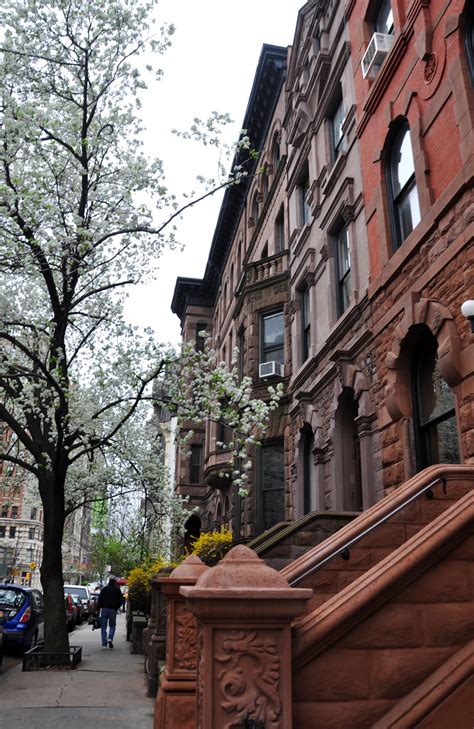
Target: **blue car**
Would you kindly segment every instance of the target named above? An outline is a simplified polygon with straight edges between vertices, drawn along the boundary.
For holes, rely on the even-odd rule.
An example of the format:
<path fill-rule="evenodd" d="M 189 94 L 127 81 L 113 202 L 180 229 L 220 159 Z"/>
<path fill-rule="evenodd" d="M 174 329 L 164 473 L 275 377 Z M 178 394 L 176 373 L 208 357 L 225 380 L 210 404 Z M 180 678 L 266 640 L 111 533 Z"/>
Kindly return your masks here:
<path fill-rule="evenodd" d="M 42 593 L 38 590 L 14 584 L 2 584 L 0 588 L 0 613 L 2 617 L 4 641 L 8 644 L 15 644 L 25 650 L 35 646 L 44 639 L 44 610 Z"/>

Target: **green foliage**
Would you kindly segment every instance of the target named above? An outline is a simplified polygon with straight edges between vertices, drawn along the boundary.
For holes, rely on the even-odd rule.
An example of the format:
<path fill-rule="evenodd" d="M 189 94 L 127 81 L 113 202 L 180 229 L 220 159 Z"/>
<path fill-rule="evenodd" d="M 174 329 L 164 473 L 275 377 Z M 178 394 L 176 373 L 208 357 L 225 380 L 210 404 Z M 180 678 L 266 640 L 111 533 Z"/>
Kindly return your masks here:
<path fill-rule="evenodd" d="M 196 555 L 207 565 L 212 566 L 222 559 L 232 546 L 232 533 L 225 528 L 225 530 L 202 533 L 198 539 L 194 543 L 192 553 Z"/>

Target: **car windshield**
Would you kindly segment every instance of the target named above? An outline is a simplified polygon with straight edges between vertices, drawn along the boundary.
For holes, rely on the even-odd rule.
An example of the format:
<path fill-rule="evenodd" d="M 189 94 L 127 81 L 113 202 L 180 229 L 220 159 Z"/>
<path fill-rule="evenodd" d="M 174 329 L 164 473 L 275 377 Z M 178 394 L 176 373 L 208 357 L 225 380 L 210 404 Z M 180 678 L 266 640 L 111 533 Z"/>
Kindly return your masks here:
<path fill-rule="evenodd" d="M 83 587 L 77 586 L 78 587 L 75 586 L 71 587 L 66 587 L 64 588 L 66 593 L 80 597 L 82 599 L 88 599 L 87 589 Z"/>
<path fill-rule="evenodd" d="M 19 608 L 25 603 L 26 597 L 24 593 L 20 590 L 10 588 L 0 587 L 0 605 L 4 607 L 10 607 Z"/>

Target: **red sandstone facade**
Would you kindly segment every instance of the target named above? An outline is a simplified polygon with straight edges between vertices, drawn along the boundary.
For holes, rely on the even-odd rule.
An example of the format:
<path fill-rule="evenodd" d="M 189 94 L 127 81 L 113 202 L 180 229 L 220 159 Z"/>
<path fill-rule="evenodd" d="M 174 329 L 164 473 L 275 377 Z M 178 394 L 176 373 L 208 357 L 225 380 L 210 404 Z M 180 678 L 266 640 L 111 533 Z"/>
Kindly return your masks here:
<path fill-rule="evenodd" d="M 208 329 L 223 359 L 230 363 L 234 346 L 240 347 L 242 370 L 253 377 L 256 395 L 264 396 L 265 385 L 282 377 L 287 392 L 253 468 L 250 498 L 240 501 L 227 481 L 220 480 L 219 434 L 215 423 L 195 435 L 194 466 L 184 454 L 179 460 L 178 487 L 199 509 L 194 529 L 230 524 L 236 538 L 248 540 L 279 521 L 291 522 L 312 511 L 356 512 L 366 509 L 432 463 L 474 463 L 474 341 L 468 324 L 459 311 L 464 300 L 474 297 L 473 194 L 474 148 L 474 10 L 466 0 L 392 0 L 388 2 L 312 0 L 303 7 L 298 16 L 293 46 L 287 50 L 264 46 L 243 126 L 250 130 L 266 170 L 241 187 L 228 190 L 220 215 L 203 280 L 178 279 L 173 303 L 186 339 L 194 339 L 199 328 Z M 382 33 L 390 48 L 368 69 L 374 33 Z M 275 361 L 271 380 L 261 378 L 259 364 Z"/>

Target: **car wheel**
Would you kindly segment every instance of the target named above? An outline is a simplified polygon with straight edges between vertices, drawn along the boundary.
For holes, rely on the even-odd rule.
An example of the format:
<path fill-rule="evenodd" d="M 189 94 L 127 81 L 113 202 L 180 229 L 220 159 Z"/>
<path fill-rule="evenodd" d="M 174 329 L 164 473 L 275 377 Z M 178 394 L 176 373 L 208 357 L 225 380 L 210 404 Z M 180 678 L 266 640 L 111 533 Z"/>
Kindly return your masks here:
<path fill-rule="evenodd" d="M 35 630 L 30 639 L 28 643 L 25 644 L 24 649 L 26 651 L 28 651 L 32 649 L 37 647 L 38 643 L 38 632 L 39 631 Z"/>

